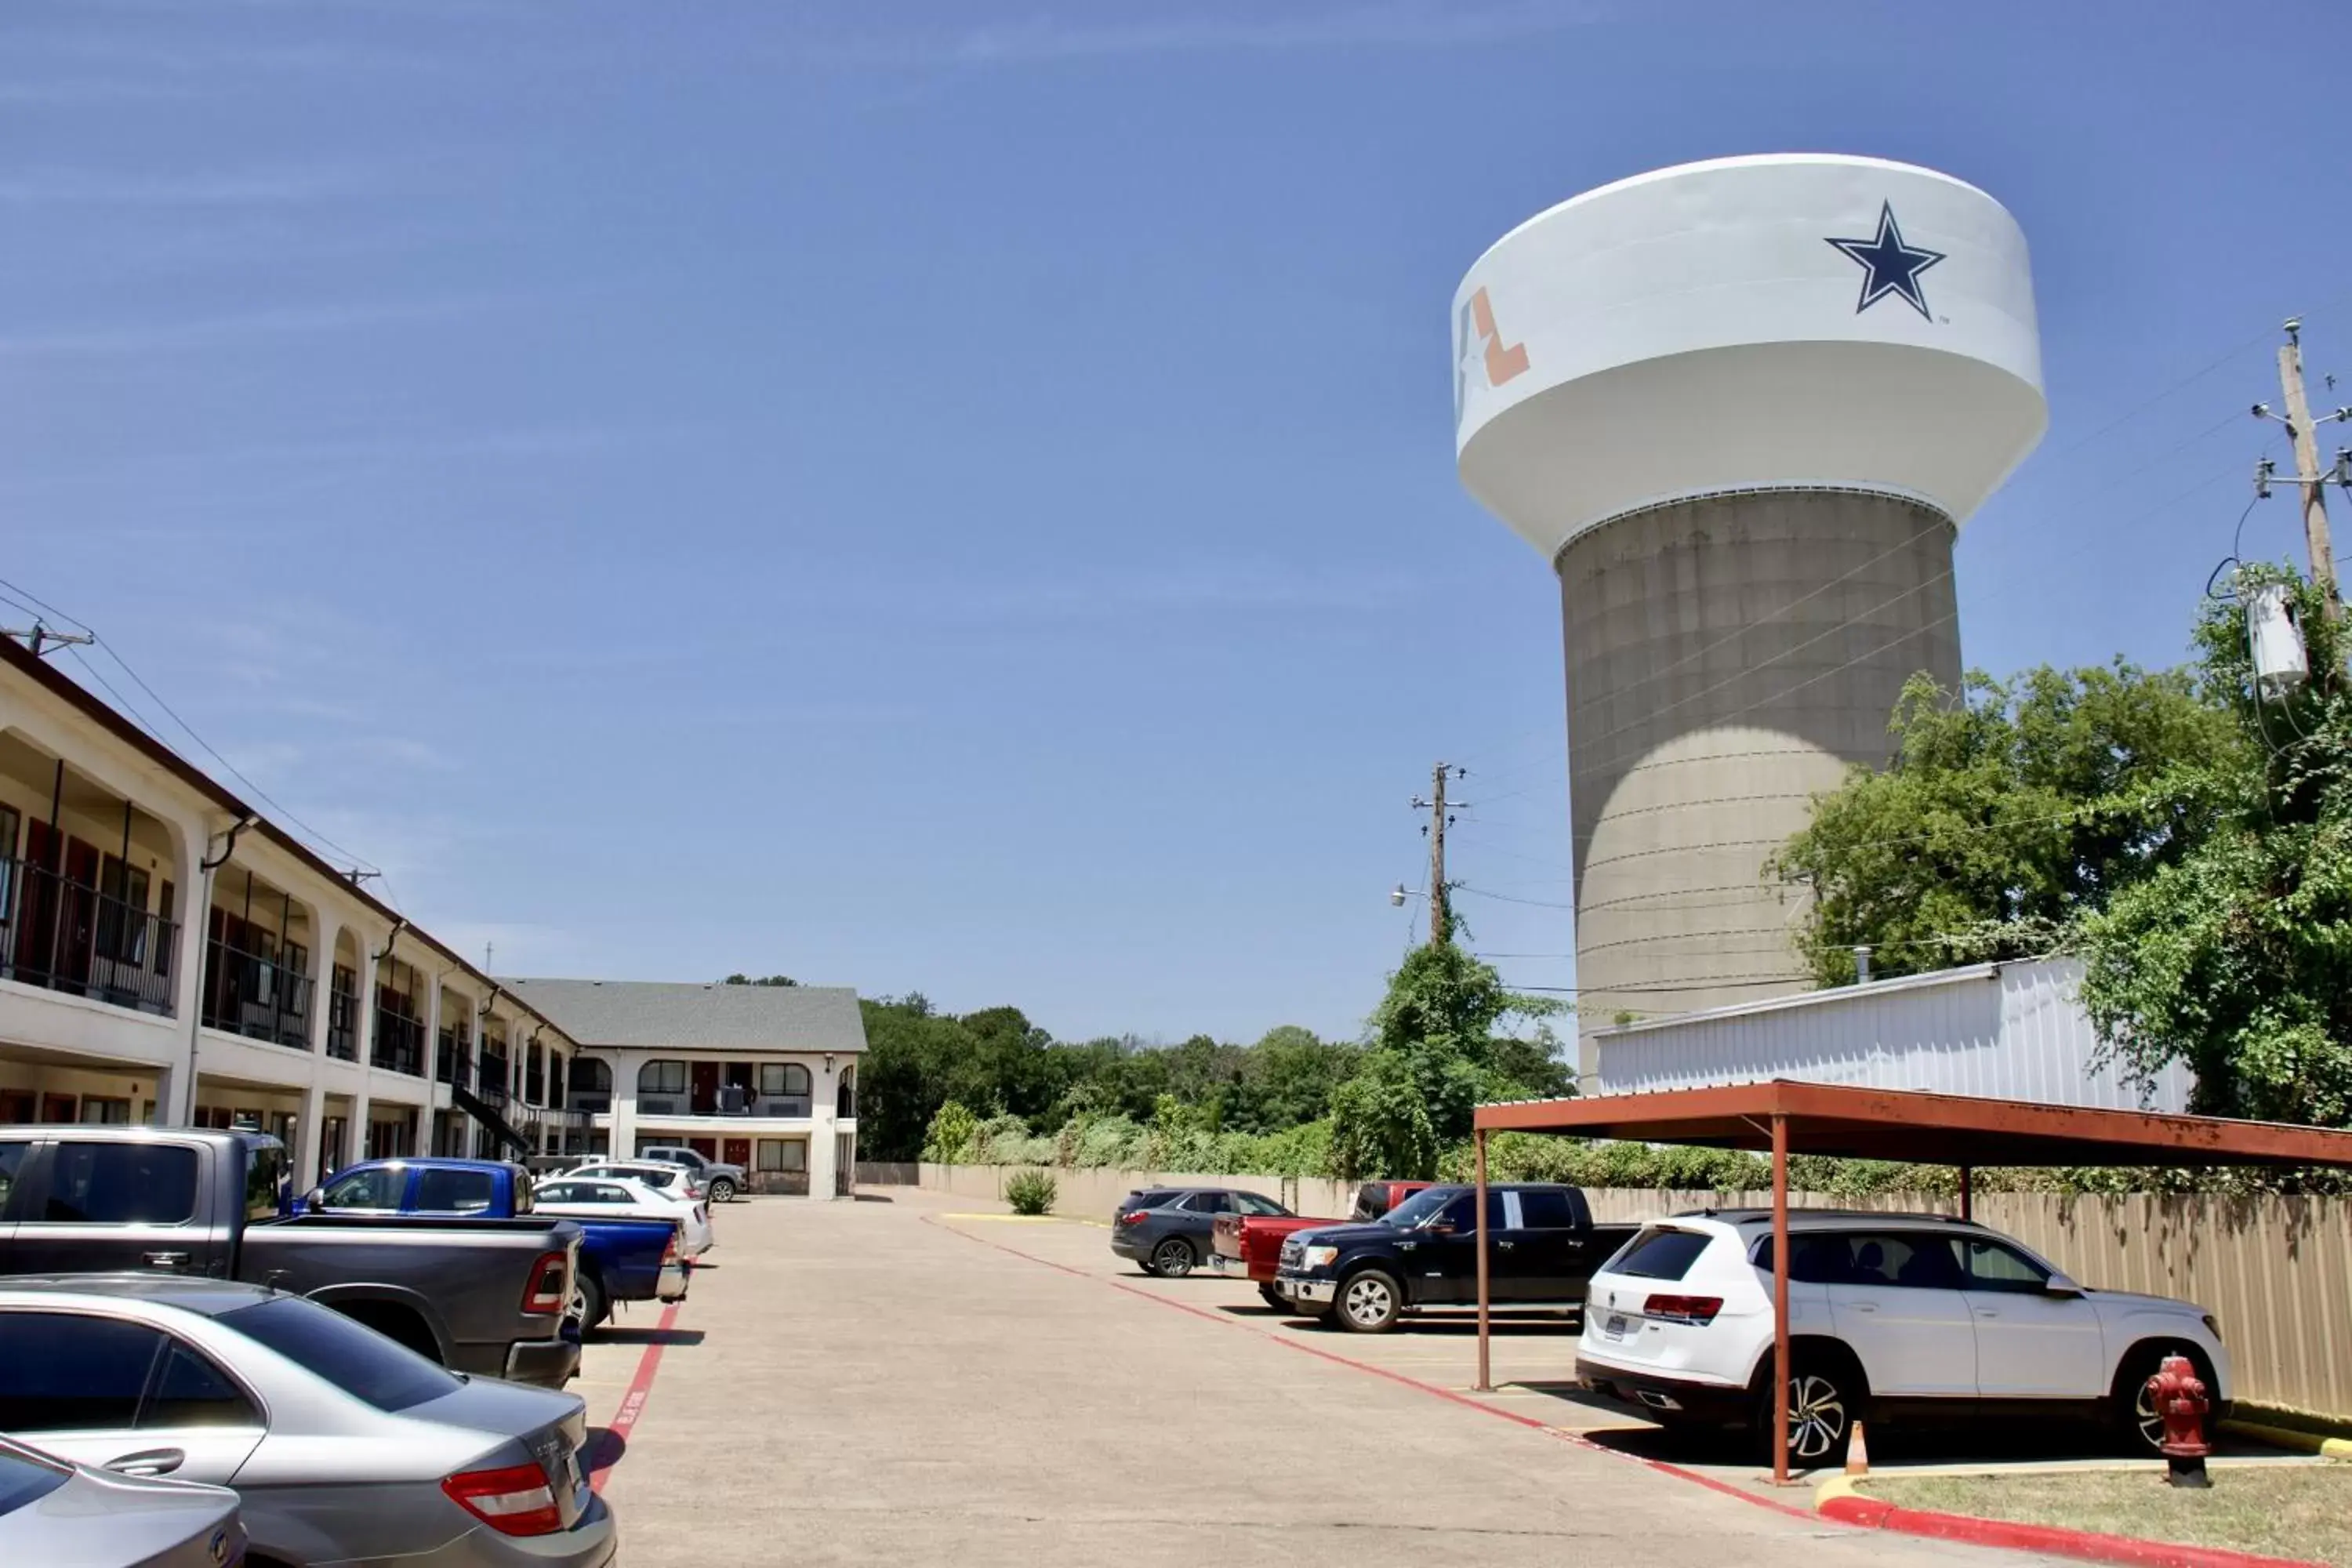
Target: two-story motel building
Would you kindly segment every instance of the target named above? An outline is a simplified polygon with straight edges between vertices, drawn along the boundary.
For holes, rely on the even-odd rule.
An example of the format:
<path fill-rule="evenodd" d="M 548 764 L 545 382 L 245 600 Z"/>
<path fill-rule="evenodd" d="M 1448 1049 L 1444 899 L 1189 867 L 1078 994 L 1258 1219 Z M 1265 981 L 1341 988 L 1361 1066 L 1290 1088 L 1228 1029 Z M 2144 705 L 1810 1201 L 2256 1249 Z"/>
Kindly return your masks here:
<path fill-rule="evenodd" d="M 627 1099 L 593 1111 L 594 1086 L 644 1054 L 633 1035 L 592 1056 L 551 1012 L 476 967 L 137 725 L 11 638 L 0 637 L 0 1121 L 256 1125 L 287 1141 L 304 1183 L 358 1158 L 416 1152 L 509 1156 L 634 1147 L 678 1135 L 721 1157 L 730 1144 L 697 1110 L 700 1068 L 688 1067 L 679 1113 L 633 1121 Z M 845 1186 L 854 1154 L 854 1061 L 864 1042 L 854 995 L 811 990 L 822 1023 L 759 1036 L 688 1034 L 694 1060 L 714 1041 L 726 1062 L 750 1062 L 753 1086 L 786 1089 L 724 1119 L 738 1132 L 758 1124 L 746 1166 L 773 1160 L 772 1187 L 828 1196 Z M 742 1082 L 741 1070 L 721 1065 L 720 1083 Z"/>
<path fill-rule="evenodd" d="M 503 983 L 516 997 L 561 1024 L 576 1046 L 566 1107 L 592 1118 L 589 1147 L 595 1152 L 634 1153 L 654 1144 L 688 1145 L 706 1156 L 744 1167 L 753 1190 L 821 1196 L 849 1194 L 856 1161 L 856 1070 L 866 1042 L 856 995 L 849 988 L 620 982 L 567 979 L 513 979 Z"/>

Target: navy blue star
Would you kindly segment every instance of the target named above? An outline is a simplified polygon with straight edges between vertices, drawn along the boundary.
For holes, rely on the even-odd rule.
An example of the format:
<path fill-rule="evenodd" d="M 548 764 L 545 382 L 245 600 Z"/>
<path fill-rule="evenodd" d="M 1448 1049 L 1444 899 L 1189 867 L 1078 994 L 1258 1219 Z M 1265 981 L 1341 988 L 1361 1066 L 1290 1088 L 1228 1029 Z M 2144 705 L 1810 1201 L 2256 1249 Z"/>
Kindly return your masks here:
<path fill-rule="evenodd" d="M 1829 243 L 1864 268 L 1865 276 L 1856 314 L 1889 294 L 1900 295 L 1924 318 L 1933 319 L 1918 282 L 1919 275 L 1945 258 L 1945 254 L 1906 245 L 1888 202 L 1883 204 L 1876 237 L 1869 238 L 1828 238 Z"/>

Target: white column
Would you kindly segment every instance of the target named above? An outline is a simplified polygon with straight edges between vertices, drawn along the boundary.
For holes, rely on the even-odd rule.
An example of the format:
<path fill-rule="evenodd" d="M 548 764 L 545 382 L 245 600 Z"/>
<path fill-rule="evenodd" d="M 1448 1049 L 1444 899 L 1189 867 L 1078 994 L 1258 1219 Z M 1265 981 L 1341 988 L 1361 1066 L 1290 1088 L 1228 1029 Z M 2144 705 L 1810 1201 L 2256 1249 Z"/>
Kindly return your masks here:
<path fill-rule="evenodd" d="M 637 1074 L 647 1054 L 640 1051 L 619 1051 L 613 1054 L 613 1094 L 609 1151 L 612 1158 L 625 1159 L 635 1152 Z"/>
<path fill-rule="evenodd" d="M 836 1195 L 837 1172 L 836 1129 L 836 1104 L 838 1058 L 831 1068 L 819 1062 L 812 1075 L 812 1130 L 808 1153 L 810 1198 L 832 1201 Z"/>
<path fill-rule="evenodd" d="M 309 1042 L 310 1058 L 309 1077 L 298 1121 L 295 1157 L 297 1188 L 305 1188 L 320 1174 L 325 1099 L 326 1045 L 331 1014 L 333 960 L 341 931 L 336 920 L 321 907 L 313 905 Z"/>
<path fill-rule="evenodd" d="M 164 1125 L 186 1125 L 193 1121 L 196 1100 L 196 1033 L 200 1023 L 205 937 L 208 927 L 212 873 L 200 869 L 209 847 L 209 817 L 169 817 L 175 837 L 175 884 L 179 891 L 179 931 L 173 952 L 175 1053 L 168 1073 L 159 1073 L 157 1089 L 158 1119 Z"/>
<path fill-rule="evenodd" d="M 372 1098 L 372 1085 L 376 1070 L 373 1064 L 381 963 L 379 956 L 387 935 L 362 928 L 359 932 L 358 977 L 360 988 L 356 1024 L 356 1052 L 361 1069 L 361 1085 L 354 1098 L 348 1133 L 349 1148 L 343 1152 L 352 1163 L 367 1158 Z"/>

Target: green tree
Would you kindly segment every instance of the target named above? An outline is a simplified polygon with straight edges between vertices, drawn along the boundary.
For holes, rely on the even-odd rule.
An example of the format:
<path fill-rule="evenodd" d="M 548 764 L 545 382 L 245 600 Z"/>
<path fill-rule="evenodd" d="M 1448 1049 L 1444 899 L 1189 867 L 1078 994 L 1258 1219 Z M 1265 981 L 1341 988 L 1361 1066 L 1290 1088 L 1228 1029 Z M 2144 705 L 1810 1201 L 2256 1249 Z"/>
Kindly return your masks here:
<path fill-rule="evenodd" d="M 982 1121 L 968 1108 L 951 1100 L 941 1106 L 931 1121 L 921 1149 L 921 1159 L 932 1163 L 955 1163 L 969 1158 L 981 1135 Z"/>
<path fill-rule="evenodd" d="M 1885 769 L 1854 768 L 1840 789 L 1817 798 L 1811 822 L 1769 863 L 1768 873 L 1811 893 L 1798 942 L 1819 983 L 1838 985 L 1854 980 L 1853 946 L 1870 945 L 1875 973 L 1895 974 L 2048 951 L 2073 921 L 2183 854 L 2212 824 L 2209 803 L 2168 786 L 2178 769 L 2234 757 L 2243 751 L 2236 729 L 2187 671 L 2147 671 L 2120 659 L 2110 668 L 2037 668 L 2007 682 L 1972 672 L 1957 696 L 1922 674 L 1906 683 L 1890 721 L 1895 753 Z"/>
<path fill-rule="evenodd" d="M 1382 1047 L 1370 1052 L 1355 1076 L 1337 1088 L 1331 1095 L 1331 1129 L 1328 1156 L 1333 1174 L 1347 1182 L 1367 1177 L 1424 1179 L 1434 1176 L 1441 1147 L 1419 1065 L 1404 1052 Z"/>
<path fill-rule="evenodd" d="M 1483 1100 L 1567 1093 L 1573 1079 L 1557 1057 L 1557 1043 L 1541 1022 L 1567 1010 L 1559 1001 L 1508 992 L 1496 972 L 1450 940 L 1415 947 L 1400 965 L 1370 1021 L 1374 1058 L 1385 1053 L 1404 1064 L 1420 1086 L 1422 1102 L 1441 1142 L 1468 1135 L 1475 1105 Z M 1515 1017 L 1538 1025 L 1533 1039 L 1516 1037 L 1500 1026 Z"/>
<path fill-rule="evenodd" d="M 2210 823 L 2184 852 L 2166 859 L 2082 921 L 2083 1000 L 2111 1050 L 2143 1076 L 2183 1061 L 2197 1074 L 2196 1108 L 2209 1113 L 2344 1126 L 2352 1123 L 2352 691 L 2344 674 L 2344 628 L 2326 618 L 2320 594 L 2295 574 L 2276 568 L 2243 568 L 2231 598 L 2208 602 L 2198 629 L 2205 691 L 2231 721 L 2229 741 L 2175 771 L 2165 797 L 2179 819 Z M 2312 674 L 2298 689 L 2284 694 L 2260 692 L 2250 659 L 2245 595 L 2266 584 L 2284 587 L 2298 612 Z"/>
<path fill-rule="evenodd" d="M 728 975 L 723 983 L 731 985 L 747 985 L 761 987 L 797 987 L 800 983 L 792 977 L 777 973 L 756 979 L 740 972 Z"/>

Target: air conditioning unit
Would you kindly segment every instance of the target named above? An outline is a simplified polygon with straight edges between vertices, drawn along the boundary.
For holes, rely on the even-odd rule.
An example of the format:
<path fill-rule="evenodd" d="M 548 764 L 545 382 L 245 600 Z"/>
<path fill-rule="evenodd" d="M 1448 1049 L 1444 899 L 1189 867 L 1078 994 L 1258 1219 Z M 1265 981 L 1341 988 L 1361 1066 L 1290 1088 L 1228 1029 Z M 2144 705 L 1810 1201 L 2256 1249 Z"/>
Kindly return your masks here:
<path fill-rule="evenodd" d="M 644 1114 L 669 1115 L 677 1113 L 677 1101 L 673 1098 L 641 1098 L 638 1102 L 638 1110 Z"/>
<path fill-rule="evenodd" d="M 749 1113 L 750 1091 L 740 1085 L 725 1085 L 719 1090 L 719 1110 L 721 1114 L 740 1115 Z"/>

